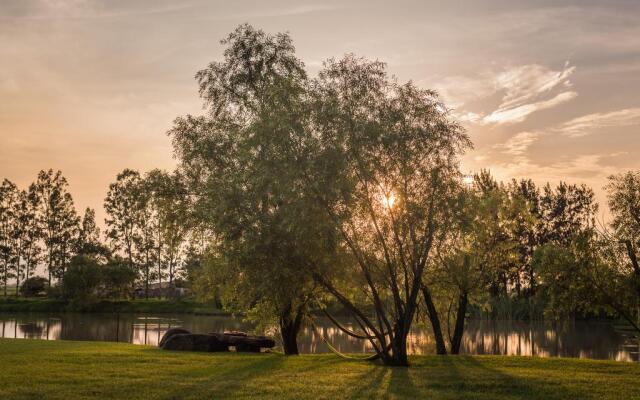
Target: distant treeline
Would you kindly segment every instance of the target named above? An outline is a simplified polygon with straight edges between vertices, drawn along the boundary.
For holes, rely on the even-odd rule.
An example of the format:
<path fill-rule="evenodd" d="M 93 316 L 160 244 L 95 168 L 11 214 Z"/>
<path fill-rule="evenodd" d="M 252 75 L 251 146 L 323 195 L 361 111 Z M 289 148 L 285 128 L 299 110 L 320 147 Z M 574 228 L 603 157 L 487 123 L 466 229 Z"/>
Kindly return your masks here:
<path fill-rule="evenodd" d="M 102 233 L 95 222 L 95 210 L 87 208 L 81 217 L 76 209 L 66 180 L 62 172 L 50 170 L 39 173 L 35 182 L 23 190 L 5 178 L 0 187 L 0 271 L 5 297 L 8 284 L 14 281 L 18 294 L 23 283 L 31 279 L 39 265 L 47 273 L 46 280 L 50 288 L 56 283 L 61 286 L 70 269 L 76 264 L 94 263 L 101 266 L 105 276 L 102 283 L 111 279 L 120 279 L 119 283 L 109 286 L 120 295 L 129 295 L 135 282 L 139 282 L 146 294 L 150 282 L 167 282 L 172 286 L 176 279 L 185 279 L 188 256 L 198 257 L 196 249 L 201 240 L 195 236 L 188 209 L 188 199 L 178 176 L 155 170 L 141 176 L 138 172 L 128 169 L 119 174 L 109 189 L 104 205 L 107 216 L 105 222 L 106 230 Z"/>

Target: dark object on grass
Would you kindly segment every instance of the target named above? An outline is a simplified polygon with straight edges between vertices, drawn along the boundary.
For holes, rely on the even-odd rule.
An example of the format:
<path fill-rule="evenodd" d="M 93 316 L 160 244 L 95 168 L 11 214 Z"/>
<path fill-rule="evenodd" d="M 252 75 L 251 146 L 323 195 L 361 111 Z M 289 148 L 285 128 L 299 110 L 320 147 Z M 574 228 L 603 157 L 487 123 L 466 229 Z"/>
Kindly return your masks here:
<path fill-rule="evenodd" d="M 228 351 L 230 346 L 234 346 L 237 352 L 260 352 L 262 348 L 273 348 L 275 345 L 275 341 L 264 336 L 250 336 L 243 332 L 232 332 L 204 334 L 192 334 L 187 330 L 179 328 L 171 328 L 165 332 L 158 346 L 166 350 L 189 351 L 215 352 Z"/>
<path fill-rule="evenodd" d="M 243 332 L 225 332 L 224 334 L 216 333 L 211 333 L 211 335 L 215 336 L 222 342 L 230 346 L 234 346 L 237 352 L 260 352 L 260 348 L 272 348 L 276 345 L 274 340 L 264 336 L 250 336 Z"/>
<path fill-rule="evenodd" d="M 177 334 L 189 334 L 191 333 L 187 330 L 180 328 L 169 328 L 164 334 L 159 343 L 159 347 L 164 347 L 164 344 L 173 336 Z"/>
<path fill-rule="evenodd" d="M 172 336 L 166 341 L 162 347 L 165 350 L 188 351 L 211 352 L 225 352 L 229 350 L 227 345 L 218 340 L 215 336 L 203 334 L 186 334 L 176 334 Z"/>

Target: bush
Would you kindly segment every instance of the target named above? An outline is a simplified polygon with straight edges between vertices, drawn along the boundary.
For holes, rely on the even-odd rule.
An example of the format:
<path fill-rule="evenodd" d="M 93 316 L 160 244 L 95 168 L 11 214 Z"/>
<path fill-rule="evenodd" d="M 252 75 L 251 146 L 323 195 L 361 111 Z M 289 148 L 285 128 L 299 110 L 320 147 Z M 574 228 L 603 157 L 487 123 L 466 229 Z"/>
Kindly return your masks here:
<path fill-rule="evenodd" d="M 127 297 L 127 295 L 134 283 L 137 276 L 136 272 L 129 267 L 126 262 L 120 259 L 111 259 L 102 268 L 102 282 L 104 287 L 105 295 L 108 297 L 116 298 Z"/>
<path fill-rule="evenodd" d="M 48 281 L 42 277 L 37 276 L 35 277 L 31 277 L 23 282 L 19 289 L 20 294 L 25 297 L 30 297 L 41 296 L 45 294 Z"/>
<path fill-rule="evenodd" d="M 95 259 L 89 256 L 79 255 L 72 259 L 69 267 L 64 276 L 62 283 L 62 294 L 64 298 L 70 300 L 75 303 L 84 304 L 90 303 L 96 299 L 98 289 L 101 283 L 101 267 Z"/>

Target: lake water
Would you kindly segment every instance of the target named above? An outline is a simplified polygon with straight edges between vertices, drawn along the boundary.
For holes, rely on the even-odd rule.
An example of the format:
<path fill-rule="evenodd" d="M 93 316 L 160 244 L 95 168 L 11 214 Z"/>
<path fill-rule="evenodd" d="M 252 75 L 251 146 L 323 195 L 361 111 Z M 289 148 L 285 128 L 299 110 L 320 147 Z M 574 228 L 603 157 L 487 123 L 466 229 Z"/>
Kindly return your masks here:
<path fill-rule="evenodd" d="M 629 339 L 610 322 L 586 322 L 582 321 L 553 324 L 538 322 L 469 320 L 463 341 L 462 352 L 466 354 L 487 354 L 608 359 L 622 361 L 638 361 L 638 341 Z M 62 340 L 115 341 L 146 345 L 157 345 L 164 332 L 171 327 L 182 327 L 196 333 L 221 332 L 228 330 L 249 330 L 253 327 L 239 319 L 230 317 L 186 315 L 80 314 L 70 313 L 58 314 L 0 313 L 0 338 L 11 338 Z M 320 333 L 333 343 L 334 347 L 345 353 L 363 353 L 372 352 L 368 342 L 351 338 L 336 328 L 327 319 L 317 318 L 316 324 Z M 429 328 L 417 326 L 409 338 L 409 351 L 414 354 L 433 354 L 435 347 Z M 300 337 L 299 348 L 302 353 L 324 353 L 330 351 L 317 333 L 307 327 Z M 357 330 L 348 320 L 342 320 L 343 324 Z"/>

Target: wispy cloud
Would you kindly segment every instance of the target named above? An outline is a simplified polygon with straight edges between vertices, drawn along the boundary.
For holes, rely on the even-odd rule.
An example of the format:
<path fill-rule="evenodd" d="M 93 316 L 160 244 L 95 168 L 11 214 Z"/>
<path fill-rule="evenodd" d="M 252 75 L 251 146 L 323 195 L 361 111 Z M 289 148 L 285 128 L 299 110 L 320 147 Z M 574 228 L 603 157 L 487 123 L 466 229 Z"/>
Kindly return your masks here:
<path fill-rule="evenodd" d="M 554 70 L 539 64 L 530 64 L 504 68 L 499 71 L 485 71 L 472 76 L 454 76 L 441 79 L 436 88 L 447 104 L 456 110 L 456 117 L 465 122 L 470 122 L 485 125 L 510 124 L 522 122 L 530 115 L 538 111 L 552 108 L 576 98 L 578 94 L 572 87 L 570 78 L 577 68 L 567 61 L 561 69 Z M 495 96 L 500 96 L 498 105 L 495 110 L 487 112 L 478 112 L 465 109 L 465 105 L 478 100 L 488 100 Z"/>
<path fill-rule="evenodd" d="M 570 120 L 553 129 L 554 131 L 573 138 L 589 135 L 598 129 L 617 126 L 625 126 L 640 125 L 640 108 L 630 108 L 626 109 L 604 113 L 593 113 Z"/>
<path fill-rule="evenodd" d="M 503 101 L 500 107 L 503 108 L 515 107 L 531 101 L 541 95 L 549 92 L 560 85 L 571 86 L 570 82 L 568 79 L 575 70 L 575 66 L 571 66 L 566 61 L 564 67 L 561 71 L 554 71 L 540 65 L 535 64 L 522 66 L 509 69 L 498 75 L 496 81 L 498 88 L 507 91 L 503 97 Z"/>
<path fill-rule="evenodd" d="M 494 146 L 496 148 L 502 149 L 504 154 L 506 154 L 517 157 L 522 155 L 526 153 L 530 146 L 537 141 L 541 137 L 539 132 L 527 132 L 521 132 L 515 135 L 505 142 L 505 143 Z"/>
<path fill-rule="evenodd" d="M 502 107 L 483 118 L 482 122 L 486 124 L 495 123 L 515 123 L 524 121 L 529 115 L 537 111 L 551 108 L 571 100 L 577 97 L 577 92 L 571 91 L 567 91 L 558 94 L 554 97 L 550 99 L 526 104 L 519 105 L 514 107 Z"/>
<path fill-rule="evenodd" d="M 469 102 L 489 97 L 496 93 L 495 74 L 486 72 L 476 76 L 449 76 L 438 80 L 434 87 L 446 102 L 449 107 L 456 108 L 460 107 Z M 430 85 L 430 82 L 424 82 L 425 84 Z M 477 115 L 479 114 L 471 113 Z"/>
<path fill-rule="evenodd" d="M 577 92 L 570 90 L 572 85 L 569 78 L 575 70 L 575 66 L 571 66 L 566 62 L 560 71 L 555 71 L 543 66 L 535 64 L 521 66 L 505 70 L 496 77 L 496 87 L 498 92 L 503 92 L 502 101 L 497 109 L 482 118 L 481 122 L 485 124 L 498 124 L 522 122 L 532 113 L 553 107 L 571 100 L 577 96 Z"/>

